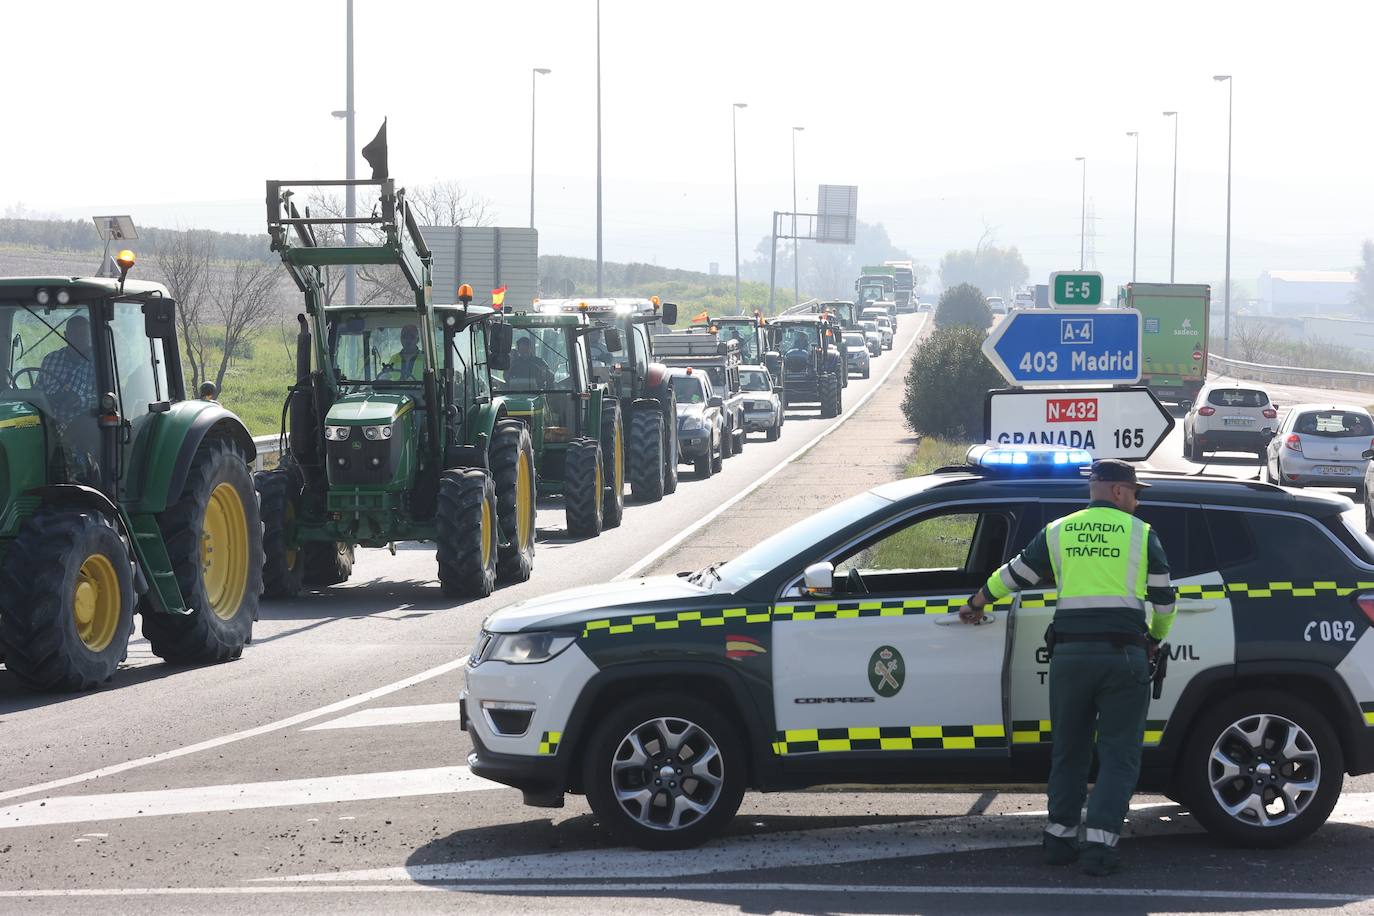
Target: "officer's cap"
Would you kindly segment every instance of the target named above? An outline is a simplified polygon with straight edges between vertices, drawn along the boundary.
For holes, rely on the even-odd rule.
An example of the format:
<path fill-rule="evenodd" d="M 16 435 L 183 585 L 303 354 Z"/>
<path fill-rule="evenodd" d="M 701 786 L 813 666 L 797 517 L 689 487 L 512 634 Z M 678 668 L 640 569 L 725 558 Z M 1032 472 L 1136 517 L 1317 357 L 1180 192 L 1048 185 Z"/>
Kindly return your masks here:
<path fill-rule="evenodd" d="M 1127 483 L 1133 485 L 1138 489 L 1148 488 L 1150 484 L 1139 481 L 1134 466 L 1127 462 L 1119 459 L 1100 459 L 1093 462 L 1089 480 L 1114 483 Z"/>

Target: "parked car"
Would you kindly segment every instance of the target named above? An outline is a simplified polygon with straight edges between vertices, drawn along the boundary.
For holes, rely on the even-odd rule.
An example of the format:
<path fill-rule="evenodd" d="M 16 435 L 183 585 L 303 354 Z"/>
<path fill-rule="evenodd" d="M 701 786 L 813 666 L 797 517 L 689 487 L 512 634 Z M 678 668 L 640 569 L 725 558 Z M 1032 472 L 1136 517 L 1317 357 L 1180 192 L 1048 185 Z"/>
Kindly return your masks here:
<path fill-rule="evenodd" d="M 1268 481 L 1294 487 L 1311 486 L 1352 487 L 1363 497 L 1370 460 L 1366 455 L 1374 444 L 1374 422 L 1366 408 L 1350 405 L 1301 404 L 1292 408 L 1268 445 L 1265 476 Z"/>
<path fill-rule="evenodd" d="M 1226 451 L 1240 451 L 1254 453 L 1260 462 L 1264 461 L 1269 442 L 1278 426 L 1277 406 L 1271 402 L 1266 392 L 1253 386 L 1226 384 L 1206 387 L 1185 417 L 1183 427 L 1183 457 L 1193 461 L 1203 461 L 1207 452 Z"/>
<path fill-rule="evenodd" d="M 863 331 L 847 331 L 842 335 L 846 346 L 847 371 L 851 373 L 858 373 L 863 378 L 868 379 L 871 374 L 871 353 L 869 340 Z"/>

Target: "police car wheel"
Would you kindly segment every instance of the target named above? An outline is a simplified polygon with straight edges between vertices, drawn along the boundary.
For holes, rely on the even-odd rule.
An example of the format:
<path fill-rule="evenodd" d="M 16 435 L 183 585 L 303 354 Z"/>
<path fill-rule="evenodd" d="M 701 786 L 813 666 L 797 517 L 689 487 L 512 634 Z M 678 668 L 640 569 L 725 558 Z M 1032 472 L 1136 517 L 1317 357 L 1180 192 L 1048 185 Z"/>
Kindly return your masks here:
<path fill-rule="evenodd" d="M 1228 697 L 1203 716 L 1194 729 L 1182 756 L 1183 792 L 1197 818 L 1209 832 L 1235 845 L 1264 848 L 1285 846 L 1307 837 L 1325 822 L 1336 804 L 1343 783 L 1344 767 L 1342 747 L 1330 722 L 1307 701 L 1278 691 L 1257 690 Z"/>
<path fill-rule="evenodd" d="M 735 727 L 727 717 L 706 703 L 680 694 L 653 694 L 630 702 L 609 717 L 592 734 L 583 756 L 583 783 L 590 806 L 601 821 L 619 840 L 647 849 L 683 849 L 699 845 L 721 831 L 737 811 L 745 788 L 745 755 Z"/>

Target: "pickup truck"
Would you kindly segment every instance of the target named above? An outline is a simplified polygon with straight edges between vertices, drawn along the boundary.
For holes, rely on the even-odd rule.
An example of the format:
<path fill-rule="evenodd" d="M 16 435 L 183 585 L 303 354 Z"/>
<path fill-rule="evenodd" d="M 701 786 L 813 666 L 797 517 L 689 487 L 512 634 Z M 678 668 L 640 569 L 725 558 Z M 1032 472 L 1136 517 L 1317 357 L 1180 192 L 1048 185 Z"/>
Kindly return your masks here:
<path fill-rule="evenodd" d="M 709 378 L 715 396 L 720 398 L 723 422 L 721 446 L 722 458 L 729 458 L 743 449 L 746 437 L 745 397 L 740 386 L 740 370 L 741 362 L 739 341 L 734 339 L 720 340 L 717 334 L 697 331 L 682 331 L 653 335 L 653 350 L 663 364 L 671 368 L 691 368 Z"/>

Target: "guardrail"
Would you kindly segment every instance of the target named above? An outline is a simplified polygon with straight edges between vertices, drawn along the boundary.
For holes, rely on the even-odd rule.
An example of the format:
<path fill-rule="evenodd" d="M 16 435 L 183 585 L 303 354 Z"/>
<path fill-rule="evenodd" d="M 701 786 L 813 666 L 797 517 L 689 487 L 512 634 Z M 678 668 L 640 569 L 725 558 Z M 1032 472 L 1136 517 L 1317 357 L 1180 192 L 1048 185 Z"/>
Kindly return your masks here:
<path fill-rule="evenodd" d="M 1209 370 L 1248 380 L 1368 392 L 1374 392 L 1374 373 L 1354 371 L 1268 365 L 1235 360 L 1209 354 Z"/>
<path fill-rule="evenodd" d="M 278 434 L 254 437 L 253 442 L 257 453 L 254 463 L 254 470 L 262 470 L 267 469 L 267 459 L 278 459 L 280 455 L 280 438 Z M 270 466 L 275 466 L 277 461 L 273 460 Z"/>

